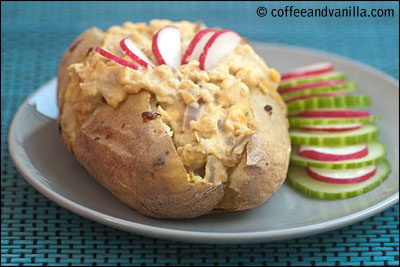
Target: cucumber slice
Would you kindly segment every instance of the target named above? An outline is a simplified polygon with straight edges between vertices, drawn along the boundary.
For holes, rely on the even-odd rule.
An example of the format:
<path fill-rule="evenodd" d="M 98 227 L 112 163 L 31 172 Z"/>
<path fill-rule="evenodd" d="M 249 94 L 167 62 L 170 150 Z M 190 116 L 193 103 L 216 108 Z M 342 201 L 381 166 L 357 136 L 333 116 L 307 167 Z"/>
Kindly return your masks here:
<path fill-rule="evenodd" d="M 346 95 L 348 96 L 330 97 L 317 97 L 294 101 L 287 104 L 289 114 L 292 114 L 307 110 L 328 109 L 354 108 L 361 107 L 365 107 L 371 105 L 370 97 L 363 95 Z"/>
<path fill-rule="evenodd" d="M 285 99 L 291 98 L 297 96 L 304 95 L 308 95 L 317 93 L 334 92 L 347 92 L 354 91 L 357 87 L 356 83 L 352 82 L 350 82 L 340 85 L 334 85 L 319 87 L 308 89 L 291 92 L 287 93 L 281 94 L 282 98 Z"/>
<path fill-rule="evenodd" d="M 296 166 L 291 166 L 288 173 L 288 179 L 290 184 L 302 193 L 310 197 L 322 199 L 332 200 L 350 198 L 363 194 L 379 186 L 387 178 L 390 171 L 390 167 L 387 161 L 385 160 L 377 164 L 377 169 L 376 174 L 364 182 L 349 184 L 337 184 L 322 182 L 311 178 L 307 173 L 304 167 Z"/>
<path fill-rule="evenodd" d="M 381 143 L 377 141 L 373 141 L 368 143 L 368 155 L 362 158 L 340 161 L 322 161 L 309 159 L 301 156 L 297 154 L 297 148 L 293 148 L 293 151 L 290 158 L 290 163 L 293 164 L 302 166 L 319 168 L 328 169 L 348 169 L 359 168 L 375 164 L 380 161 L 384 159 L 386 155 L 386 151 L 385 146 Z"/>
<path fill-rule="evenodd" d="M 281 77 L 282 80 L 285 80 L 296 77 L 301 77 L 314 75 L 331 72 L 334 68 L 334 65 L 330 62 L 324 62 L 320 63 L 317 63 L 300 67 L 291 70 L 287 72 L 282 74 Z"/>
<path fill-rule="evenodd" d="M 326 125 L 320 125 L 306 126 L 302 126 L 300 129 L 302 130 L 313 131 L 336 132 L 340 132 L 358 129 L 362 127 L 365 124 L 363 123 L 355 123 L 353 124 L 346 124 Z"/>
<path fill-rule="evenodd" d="M 322 132 L 314 131 L 294 130 L 290 130 L 289 133 L 292 144 L 305 145 L 330 146 L 340 146 L 353 145 L 362 143 L 366 143 L 375 139 L 379 134 L 379 130 L 377 126 L 373 124 L 366 124 L 361 128 L 349 131 L 341 132 Z"/>
<path fill-rule="evenodd" d="M 342 72 L 329 72 L 331 73 L 306 77 L 298 78 L 291 79 L 280 83 L 278 87 L 278 89 L 294 86 L 302 84 L 309 83 L 317 82 L 327 80 L 343 80 L 346 78 L 346 74 Z"/>
<path fill-rule="evenodd" d="M 365 123 L 380 120 L 380 116 L 368 116 L 370 117 L 352 118 L 309 118 L 293 117 L 289 118 L 289 122 L 292 127 L 308 126 L 317 125 L 325 125 L 344 124 L 361 123 Z"/>

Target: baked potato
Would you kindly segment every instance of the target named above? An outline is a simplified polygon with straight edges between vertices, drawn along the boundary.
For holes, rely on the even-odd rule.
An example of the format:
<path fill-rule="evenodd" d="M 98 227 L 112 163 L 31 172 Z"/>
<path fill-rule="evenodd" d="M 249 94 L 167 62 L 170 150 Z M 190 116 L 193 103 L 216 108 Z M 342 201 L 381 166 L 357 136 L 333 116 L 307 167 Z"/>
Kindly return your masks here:
<path fill-rule="evenodd" d="M 65 145 L 94 178 L 117 198 L 140 213 L 154 218 L 190 218 L 217 211 L 235 211 L 253 208 L 265 202 L 284 182 L 289 163 L 290 145 L 285 105 L 276 90 L 281 77 L 276 70 L 269 68 L 243 38 L 232 54 L 224 58 L 213 70 L 202 71 L 196 59 L 176 68 L 164 65 L 137 70 L 120 65 L 94 51 L 96 47 L 101 47 L 126 60 L 131 60 L 118 47 L 120 40 L 129 37 L 151 61 L 156 62 L 152 50 L 152 36 L 165 25 L 174 25 L 181 30 L 182 52 L 196 33 L 205 27 L 202 23 L 192 23 L 185 21 L 175 23 L 164 20 L 154 20 L 147 24 L 126 22 L 122 27 L 114 26 L 104 32 L 96 28 L 92 28 L 81 34 L 66 51 L 59 65 L 57 96 L 59 111 L 58 121 L 60 134 Z"/>

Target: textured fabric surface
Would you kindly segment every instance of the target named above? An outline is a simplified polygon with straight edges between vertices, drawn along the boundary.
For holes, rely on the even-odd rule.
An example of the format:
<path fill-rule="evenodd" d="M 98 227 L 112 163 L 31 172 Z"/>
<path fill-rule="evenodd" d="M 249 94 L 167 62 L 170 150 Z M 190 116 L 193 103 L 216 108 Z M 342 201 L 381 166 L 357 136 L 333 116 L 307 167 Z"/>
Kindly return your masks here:
<path fill-rule="evenodd" d="M 388 18 L 285 18 L 257 17 L 256 8 L 262 5 L 269 8 L 293 5 L 299 8 L 334 7 L 348 7 L 350 3 L 287 2 L 283 3 L 273 2 L 172 2 L 168 3 L 150 2 L 110 2 L 1 2 L 1 250 L 1 265 L 52 265 L 99 265 L 103 266 L 128 265 L 160 265 L 164 266 L 211 265 L 247 266 L 256 265 L 272 266 L 277 265 L 399 265 L 399 204 L 395 205 L 375 216 L 353 225 L 334 231 L 310 237 L 281 242 L 245 245 L 202 245 L 155 239 L 132 234 L 107 227 L 85 219 L 55 204 L 39 193 L 25 181 L 15 168 L 8 151 L 7 136 L 11 119 L 23 100 L 39 86 L 56 75 L 59 60 L 67 47 L 76 36 L 87 28 L 95 25 L 103 29 L 127 21 L 148 21 L 154 18 L 163 18 L 178 20 L 204 21 L 207 25 L 233 29 L 251 40 L 289 44 L 322 50 L 348 57 L 371 65 L 398 79 L 399 73 L 399 6 L 397 2 L 358 2 L 359 6 L 367 9 L 378 8 L 394 8 L 396 17 Z"/>

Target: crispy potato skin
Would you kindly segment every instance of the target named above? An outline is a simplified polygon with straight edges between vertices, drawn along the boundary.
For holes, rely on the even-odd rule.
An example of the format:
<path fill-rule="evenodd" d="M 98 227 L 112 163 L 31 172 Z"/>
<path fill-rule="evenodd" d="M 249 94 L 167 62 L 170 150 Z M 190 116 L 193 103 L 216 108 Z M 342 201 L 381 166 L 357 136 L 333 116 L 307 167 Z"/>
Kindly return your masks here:
<path fill-rule="evenodd" d="M 68 74 L 68 68 L 71 64 L 80 62 L 85 59 L 90 51 L 96 47 L 101 45 L 103 32 L 97 28 L 94 27 L 89 29 L 84 32 L 74 40 L 65 52 L 59 64 L 58 74 L 57 91 L 57 104 L 59 109 L 59 113 L 57 121 L 59 126 L 59 131 L 64 144 L 72 153 L 72 149 L 68 135 L 63 131 L 61 118 L 64 111 L 65 97 L 66 91 L 71 80 Z"/>
<path fill-rule="evenodd" d="M 228 210 L 242 210 L 252 208 L 263 203 L 281 186 L 285 179 L 289 161 L 290 145 L 287 120 L 284 113 L 271 95 L 264 95 L 258 88 L 252 91 L 250 102 L 254 116 L 259 128 L 256 135 L 250 140 L 237 167 L 231 170 L 231 175 L 227 184 L 216 186 L 207 183 L 189 182 L 186 175 L 186 171 L 171 139 L 166 131 L 160 118 L 144 121 L 141 113 L 151 110 L 150 101 L 151 95 L 146 91 L 130 95 L 115 109 L 106 104 L 100 104 L 77 131 L 73 145 L 63 131 L 61 120 L 62 113 L 66 108 L 64 96 L 70 80 L 67 70 L 68 66 L 85 58 L 90 48 L 101 45 L 102 32 L 96 28 L 91 28 L 79 36 L 66 51 L 60 63 L 58 75 L 57 100 L 60 112 L 58 120 L 62 139 L 65 145 L 96 180 L 120 200 L 144 215 L 157 218 L 192 218 L 215 211 Z M 263 108 L 268 104 L 272 106 L 272 112 L 268 112 Z"/>
<path fill-rule="evenodd" d="M 145 111 L 150 111 L 150 93 L 143 91 L 135 95 L 130 95 L 116 110 L 105 104 L 98 108 L 84 124 L 78 134 L 73 148 L 76 158 L 99 182 L 118 198 L 144 215 L 160 218 L 191 218 L 210 212 L 223 196 L 223 187 L 204 183 L 190 183 L 186 177 L 186 171 L 178 155 L 170 137 L 164 128 L 160 119 L 144 121 L 141 114 Z"/>
<path fill-rule="evenodd" d="M 57 104 L 61 111 L 64 102 L 64 98 L 65 92 L 70 82 L 70 77 L 69 77 L 67 69 L 71 64 L 79 62 L 86 56 L 88 55 L 88 52 L 96 47 L 101 45 L 102 36 L 103 32 L 97 28 L 94 27 L 87 30 L 77 37 L 74 41 L 68 48 L 65 52 L 59 64 L 58 74 L 57 95 Z"/>
<path fill-rule="evenodd" d="M 253 90 L 249 101 L 252 108 L 259 128 L 257 133 L 250 140 L 238 166 L 231 173 L 230 181 L 223 200 L 217 205 L 217 209 L 240 210 L 249 209 L 258 206 L 266 201 L 281 186 L 285 179 L 288 168 L 291 148 L 288 132 L 288 123 L 284 113 L 271 96 L 265 95 L 257 88 Z M 267 104 L 272 106 L 272 112 L 267 112 L 264 108 Z"/>

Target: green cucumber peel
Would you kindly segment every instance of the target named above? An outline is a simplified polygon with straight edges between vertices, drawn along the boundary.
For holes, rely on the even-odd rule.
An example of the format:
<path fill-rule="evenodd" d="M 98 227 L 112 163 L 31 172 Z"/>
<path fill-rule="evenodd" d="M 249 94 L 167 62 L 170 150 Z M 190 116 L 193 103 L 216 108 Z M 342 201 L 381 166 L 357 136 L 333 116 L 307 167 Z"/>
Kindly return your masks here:
<path fill-rule="evenodd" d="M 293 117 L 289 117 L 289 122 L 291 127 L 311 126 L 316 125 L 328 125 L 343 124 L 362 123 L 366 123 L 375 121 L 380 120 L 380 116 L 369 116 L 371 117 L 349 118 L 311 118 Z"/>
<path fill-rule="evenodd" d="M 307 89 L 281 94 L 282 98 L 285 99 L 303 95 L 307 95 L 319 93 L 338 92 L 347 92 L 354 91 L 357 87 L 356 83 L 352 82 L 347 82 L 347 83 L 340 85 L 332 85 L 326 86 Z"/>
<path fill-rule="evenodd" d="M 290 139 L 292 144 L 303 145 L 330 146 L 342 146 L 360 144 L 369 142 L 376 139 L 379 134 L 379 130 L 377 126 L 373 124 L 365 124 L 364 126 L 358 129 L 342 132 L 324 132 L 314 131 L 294 130 L 290 130 L 289 133 Z"/>
<path fill-rule="evenodd" d="M 368 155 L 362 158 L 356 159 L 347 160 L 339 161 L 322 161 L 310 159 L 301 156 L 297 154 L 297 147 L 293 147 L 292 152 L 290 159 L 290 163 L 294 165 L 327 169 L 350 169 L 359 168 L 375 164 L 381 161 L 385 158 L 386 154 L 386 150 L 384 145 L 377 141 L 373 141 L 368 143 Z"/>
<path fill-rule="evenodd" d="M 296 113 L 308 110 L 329 109 L 336 109 L 351 108 L 366 107 L 370 105 L 371 103 L 370 97 L 365 95 L 345 95 L 347 96 L 331 97 L 316 97 L 307 99 L 299 100 L 292 102 L 288 103 L 287 106 L 288 111 L 291 115 Z"/>
<path fill-rule="evenodd" d="M 384 160 L 377 164 L 377 169 L 376 174 L 364 182 L 348 184 L 340 184 L 328 183 L 316 180 L 310 177 L 306 172 L 304 167 L 296 166 L 290 166 L 288 173 L 288 180 L 291 185 L 304 195 L 314 198 L 330 200 L 345 199 L 355 197 L 370 191 L 384 182 L 387 178 L 390 172 L 390 167 L 387 161 Z"/>
<path fill-rule="evenodd" d="M 343 80 L 346 78 L 346 74 L 343 72 L 331 72 L 329 73 L 320 75 L 308 76 L 309 77 L 294 78 L 280 83 L 279 87 L 278 85 L 278 90 L 282 88 L 290 87 L 300 85 L 300 84 L 311 83 L 328 80 Z"/>

